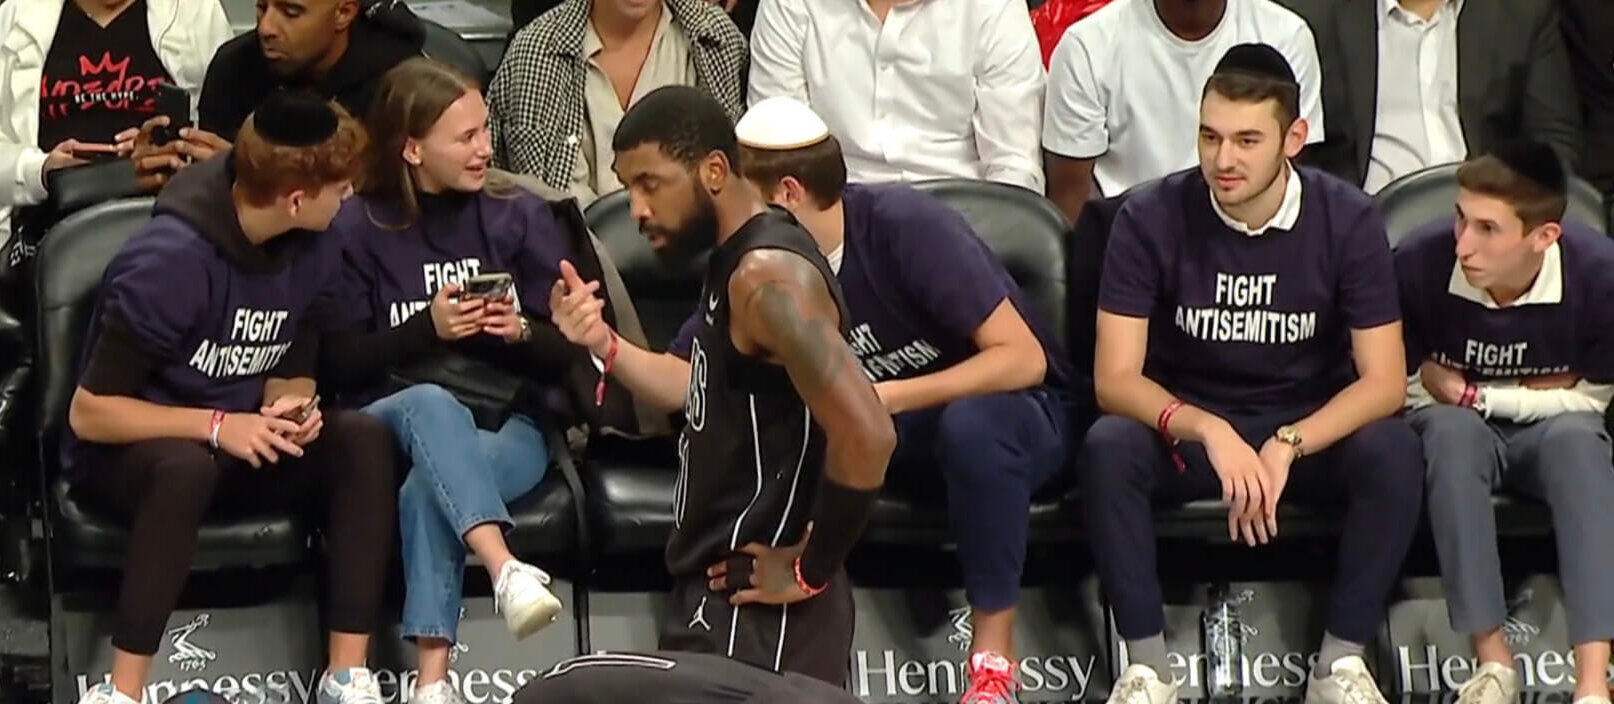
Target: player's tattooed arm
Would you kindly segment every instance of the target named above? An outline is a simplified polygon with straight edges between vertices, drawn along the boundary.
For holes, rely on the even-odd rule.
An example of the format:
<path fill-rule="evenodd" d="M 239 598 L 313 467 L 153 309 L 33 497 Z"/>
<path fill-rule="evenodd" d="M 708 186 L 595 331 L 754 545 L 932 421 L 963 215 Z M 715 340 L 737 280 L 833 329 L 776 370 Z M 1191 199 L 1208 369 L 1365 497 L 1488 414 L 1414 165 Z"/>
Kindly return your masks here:
<path fill-rule="evenodd" d="M 841 334 L 838 308 L 820 272 L 799 256 L 783 250 L 759 250 L 745 255 L 730 281 L 729 291 L 733 314 L 731 333 L 741 350 L 759 355 L 784 367 L 796 389 L 827 436 L 826 475 L 851 488 L 874 489 L 883 483 L 884 471 L 896 439 L 891 419 Z"/>

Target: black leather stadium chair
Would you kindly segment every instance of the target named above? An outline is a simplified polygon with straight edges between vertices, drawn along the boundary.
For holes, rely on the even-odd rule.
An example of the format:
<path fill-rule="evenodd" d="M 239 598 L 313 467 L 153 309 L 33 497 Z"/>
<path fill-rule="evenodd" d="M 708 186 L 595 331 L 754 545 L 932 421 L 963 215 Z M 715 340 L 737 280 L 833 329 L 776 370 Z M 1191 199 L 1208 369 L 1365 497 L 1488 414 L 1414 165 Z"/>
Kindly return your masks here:
<path fill-rule="evenodd" d="M 1387 185 L 1374 196 L 1386 221 L 1388 237 L 1392 247 L 1414 230 L 1436 220 L 1452 218 L 1454 205 L 1458 190 L 1456 174 L 1460 164 L 1449 164 L 1427 168 L 1402 177 Z M 1568 205 L 1565 218 L 1607 232 L 1609 223 L 1601 195 L 1593 185 L 1578 177 L 1570 176 Z"/>
<path fill-rule="evenodd" d="M 492 72 L 481 55 L 473 45 L 451 29 L 435 22 L 421 18 L 420 22 L 426 32 L 421 54 L 428 58 L 452 66 L 472 78 L 481 86 L 486 87 Z"/>
<path fill-rule="evenodd" d="M 662 551 L 673 528 L 672 499 L 677 470 L 676 455 L 671 439 L 626 440 L 619 438 L 595 438 L 588 451 L 583 474 L 588 519 L 597 551 L 605 556 Z M 694 309 L 699 296 L 705 264 L 704 257 L 684 270 L 673 270 L 660 261 L 631 216 L 627 191 L 618 191 L 599 198 L 586 209 L 585 216 L 589 226 L 616 265 L 640 317 L 650 347 L 663 350 Z"/>
<path fill-rule="evenodd" d="M 1020 287 L 1029 306 L 1046 321 L 1061 344 L 1069 338 L 1066 328 L 1067 283 L 1065 244 L 1070 224 L 1052 203 L 1037 193 L 1010 185 L 970 179 L 944 179 L 913 184 L 959 212 L 1002 263 Z M 881 494 L 862 541 L 873 545 L 934 546 L 951 544 L 953 540 L 947 521 L 945 496 L 938 473 L 933 491 L 917 491 L 908 487 L 888 486 Z M 1077 515 L 1064 505 L 1069 482 L 1057 480 L 1032 500 L 1029 541 L 1036 544 L 1073 541 L 1078 531 Z"/>

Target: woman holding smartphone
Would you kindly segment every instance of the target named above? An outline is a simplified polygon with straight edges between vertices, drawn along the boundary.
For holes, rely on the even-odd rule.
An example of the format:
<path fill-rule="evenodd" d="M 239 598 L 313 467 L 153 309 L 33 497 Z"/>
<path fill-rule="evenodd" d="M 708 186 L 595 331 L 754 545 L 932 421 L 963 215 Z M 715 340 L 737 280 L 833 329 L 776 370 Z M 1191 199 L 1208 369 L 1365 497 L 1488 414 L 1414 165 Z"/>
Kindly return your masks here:
<path fill-rule="evenodd" d="M 418 643 L 419 675 L 411 701 L 427 704 L 456 704 L 462 700 L 446 681 L 462 600 L 462 579 L 467 551 L 477 554 L 492 580 L 497 607 L 518 640 L 553 621 L 562 606 L 548 589 L 549 574 L 512 556 L 503 536 L 511 524 L 505 503 L 528 492 L 543 478 L 549 460 L 544 438 L 535 423 L 575 354 L 547 321 L 546 296 L 568 242 L 548 203 L 490 171 L 491 149 L 485 104 L 474 82 L 445 65 L 414 58 L 388 72 L 377 91 L 368 120 L 373 140 L 366 154 L 364 186 L 332 225 L 344 237 L 350 331 L 326 340 L 322 372 L 330 384 L 344 387 L 397 434 L 400 452 L 414 465 L 398 496 L 406 590 L 402 634 Z"/>

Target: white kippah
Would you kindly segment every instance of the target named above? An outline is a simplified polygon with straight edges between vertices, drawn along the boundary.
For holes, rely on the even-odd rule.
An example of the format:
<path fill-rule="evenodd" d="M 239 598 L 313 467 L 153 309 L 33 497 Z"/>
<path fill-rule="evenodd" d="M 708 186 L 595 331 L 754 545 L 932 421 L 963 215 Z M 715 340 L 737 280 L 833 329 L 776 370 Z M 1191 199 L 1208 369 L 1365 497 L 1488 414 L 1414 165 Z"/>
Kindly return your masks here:
<path fill-rule="evenodd" d="M 773 150 L 790 150 L 805 147 L 822 141 L 830 136 L 825 122 L 805 104 L 793 98 L 780 96 L 766 99 L 752 106 L 736 124 L 735 133 L 740 144 L 753 148 Z"/>

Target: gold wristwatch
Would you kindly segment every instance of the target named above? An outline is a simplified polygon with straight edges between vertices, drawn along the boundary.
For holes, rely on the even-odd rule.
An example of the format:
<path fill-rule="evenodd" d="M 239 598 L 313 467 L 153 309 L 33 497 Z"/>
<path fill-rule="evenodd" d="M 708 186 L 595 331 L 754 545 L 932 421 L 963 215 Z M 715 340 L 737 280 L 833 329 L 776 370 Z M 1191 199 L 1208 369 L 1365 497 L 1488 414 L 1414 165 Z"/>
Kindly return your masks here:
<path fill-rule="evenodd" d="M 1304 454 L 1303 440 L 1297 428 L 1293 425 L 1282 425 L 1275 430 L 1274 436 L 1278 441 L 1291 446 L 1294 452 L 1295 459 L 1301 458 Z"/>

